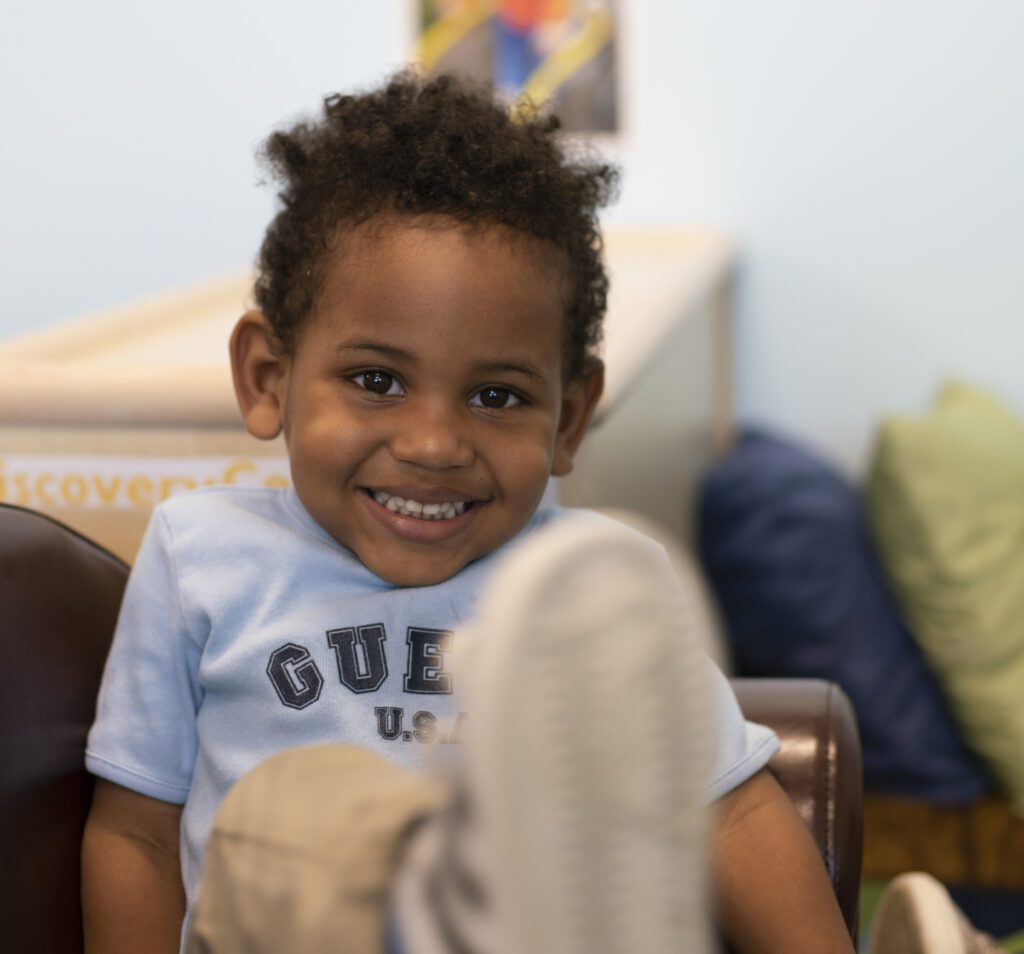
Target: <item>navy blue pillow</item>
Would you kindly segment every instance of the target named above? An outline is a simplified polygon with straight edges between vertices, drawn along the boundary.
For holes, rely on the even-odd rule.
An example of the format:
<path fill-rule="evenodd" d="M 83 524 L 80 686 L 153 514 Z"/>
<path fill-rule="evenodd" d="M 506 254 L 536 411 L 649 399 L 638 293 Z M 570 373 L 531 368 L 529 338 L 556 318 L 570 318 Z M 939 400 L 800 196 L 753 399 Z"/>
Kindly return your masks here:
<path fill-rule="evenodd" d="M 867 790 L 922 798 L 936 803 L 959 804 L 975 799 L 989 788 L 984 769 L 964 744 L 915 643 L 900 621 L 867 536 L 859 499 L 852 487 L 834 471 L 800 447 L 765 433 L 748 432 L 703 481 L 699 501 L 699 547 L 726 626 L 739 675 L 825 678 L 837 682 L 848 694 L 858 715 Z"/>

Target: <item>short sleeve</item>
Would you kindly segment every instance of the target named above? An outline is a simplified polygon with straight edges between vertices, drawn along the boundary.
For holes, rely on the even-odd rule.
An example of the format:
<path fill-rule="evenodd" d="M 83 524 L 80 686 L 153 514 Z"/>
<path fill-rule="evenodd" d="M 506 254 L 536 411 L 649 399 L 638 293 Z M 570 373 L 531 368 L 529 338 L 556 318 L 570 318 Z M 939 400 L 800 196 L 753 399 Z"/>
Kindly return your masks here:
<path fill-rule="evenodd" d="M 736 788 L 763 768 L 779 748 L 778 738 L 772 730 L 764 726 L 745 720 L 731 686 L 718 667 L 708 658 L 710 698 L 713 733 L 712 767 L 706 792 L 706 802 L 713 802 Z"/>
<path fill-rule="evenodd" d="M 85 764 L 91 773 L 145 795 L 178 804 L 186 802 L 196 755 L 196 716 L 201 696 L 197 675 L 200 647 L 191 637 L 182 610 L 172 555 L 170 530 L 159 508 L 152 518 L 127 585 L 113 642 L 105 667 L 98 700 L 96 718 L 88 737 Z"/>

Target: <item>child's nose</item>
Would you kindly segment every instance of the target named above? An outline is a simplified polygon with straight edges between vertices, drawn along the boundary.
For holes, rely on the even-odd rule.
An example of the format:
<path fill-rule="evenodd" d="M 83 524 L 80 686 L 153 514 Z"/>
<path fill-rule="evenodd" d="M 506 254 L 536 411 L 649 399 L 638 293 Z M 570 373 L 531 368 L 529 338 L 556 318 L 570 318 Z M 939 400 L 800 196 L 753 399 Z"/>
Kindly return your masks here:
<path fill-rule="evenodd" d="M 408 408 L 413 413 L 403 414 L 401 423 L 392 437 L 391 450 L 396 459 L 419 466 L 434 469 L 468 466 L 474 459 L 474 448 L 458 412 L 438 402 Z"/>

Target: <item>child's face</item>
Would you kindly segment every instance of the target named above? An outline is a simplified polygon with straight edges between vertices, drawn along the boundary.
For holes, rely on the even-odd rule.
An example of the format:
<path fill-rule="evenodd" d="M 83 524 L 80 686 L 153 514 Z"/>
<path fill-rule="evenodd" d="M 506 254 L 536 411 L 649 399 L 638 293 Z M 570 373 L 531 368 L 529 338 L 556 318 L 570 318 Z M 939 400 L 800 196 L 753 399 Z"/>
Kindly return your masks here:
<path fill-rule="evenodd" d="M 327 265 L 314 312 L 299 331 L 292 355 L 263 361 L 258 401 L 247 403 L 240 383 L 239 393 L 250 429 L 262 438 L 284 430 L 296 492 L 311 515 L 376 574 L 397 586 L 439 583 L 508 541 L 525 525 L 539 503 L 549 475 L 566 473 L 601 389 L 601 371 L 579 381 L 563 381 L 565 271 L 555 253 L 539 241 L 495 227 L 469 231 L 436 219 L 426 224 L 395 222 L 382 229 L 360 229 L 346 236 L 343 253 Z M 244 358 L 233 340 L 236 380 Z M 260 323 L 260 316 L 244 317 L 234 337 L 244 336 L 243 323 Z"/>

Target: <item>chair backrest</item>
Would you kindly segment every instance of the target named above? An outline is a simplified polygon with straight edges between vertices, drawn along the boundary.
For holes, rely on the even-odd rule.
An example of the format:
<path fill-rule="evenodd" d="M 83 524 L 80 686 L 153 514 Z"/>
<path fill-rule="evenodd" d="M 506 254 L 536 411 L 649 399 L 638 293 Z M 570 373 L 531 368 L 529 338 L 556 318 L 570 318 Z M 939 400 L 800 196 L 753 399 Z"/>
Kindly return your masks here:
<path fill-rule="evenodd" d="M 746 718 L 770 726 L 779 736 L 781 747 L 769 766 L 811 831 L 824 860 L 851 936 L 856 940 L 858 927 L 863 828 L 862 815 L 863 796 L 860 742 L 852 704 L 837 684 L 813 679 L 764 679 L 742 678 L 731 682 Z"/>
<path fill-rule="evenodd" d="M 4 862 L 0 867 L 0 920 L 5 951 L 48 951 L 76 954 L 82 950 L 79 856 L 83 829 L 93 786 L 84 766 L 85 739 L 94 714 L 97 691 L 129 568 L 118 558 L 68 528 L 40 514 L 0 504 L 0 646 L 7 662 L 0 670 L 0 840 L 4 848 Z"/>
<path fill-rule="evenodd" d="M 3 925 L 4 950 L 56 952 L 76 954 L 82 950 L 80 891 L 80 844 L 93 786 L 84 766 L 85 742 L 128 571 L 122 561 L 80 534 L 41 514 L 0 503 L 0 646 L 8 663 L 0 669 L 0 840 L 5 848 L 5 863 L 0 866 L 0 921 Z M 861 858 L 861 792 L 860 749 L 852 707 L 836 685 L 816 680 L 739 680 L 732 682 L 746 717 L 770 726 L 780 735 L 781 749 L 770 766 L 809 827 L 821 851 L 851 933 L 855 937 Z"/>

